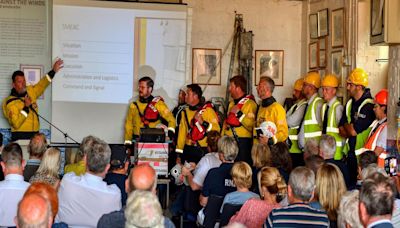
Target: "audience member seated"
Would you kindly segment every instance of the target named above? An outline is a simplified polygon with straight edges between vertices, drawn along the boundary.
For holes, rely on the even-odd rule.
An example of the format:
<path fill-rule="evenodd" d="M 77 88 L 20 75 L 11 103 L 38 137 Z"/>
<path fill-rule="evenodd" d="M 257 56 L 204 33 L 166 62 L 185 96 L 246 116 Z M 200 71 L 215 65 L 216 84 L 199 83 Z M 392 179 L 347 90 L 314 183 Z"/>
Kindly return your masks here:
<path fill-rule="evenodd" d="M 339 168 L 342 174 L 346 184 L 347 188 L 352 189 L 356 188 L 354 187 L 356 186 L 350 186 L 350 179 L 349 172 L 347 166 L 343 161 L 339 160 L 334 160 L 334 156 L 336 152 L 336 140 L 333 136 L 329 135 L 322 135 L 319 146 L 319 155 L 324 158 L 325 162 L 329 163 L 334 164 Z"/>
<path fill-rule="evenodd" d="M 50 204 L 40 194 L 28 194 L 23 197 L 18 206 L 17 216 L 15 220 L 17 227 L 26 228 L 24 227 L 50 228 L 52 224 L 53 220 Z"/>
<path fill-rule="evenodd" d="M 23 176 L 24 176 L 24 180 L 28 182 L 30 179 L 36 172 L 40 165 L 42 157 L 47 148 L 47 141 L 45 135 L 42 133 L 36 133 L 30 140 L 28 147 L 29 157 L 28 161 L 26 163 L 26 167 L 25 165 Z"/>
<path fill-rule="evenodd" d="M 50 203 L 51 208 L 52 220 L 54 221 L 55 218 L 58 212 L 58 205 L 59 207 L 57 193 L 53 186 L 49 185 L 50 184 L 37 182 L 32 184 L 31 184 L 24 194 L 24 197 L 30 194 L 37 194 L 44 198 L 46 201 Z M 68 225 L 64 223 L 54 223 L 51 228 L 68 228 Z"/>
<path fill-rule="evenodd" d="M 341 199 L 338 211 L 338 227 L 349 228 L 361 228 L 363 227 L 360 221 L 359 214 L 359 191 L 357 190 L 352 190 L 354 191 L 349 191 L 344 194 Z"/>
<path fill-rule="evenodd" d="M 303 156 L 304 160 L 308 159 L 306 158 L 313 155 L 318 155 L 319 153 L 319 143 L 317 139 L 315 138 L 309 138 L 305 143 L 303 151 Z"/>
<path fill-rule="evenodd" d="M 78 176 L 86 173 L 86 158 L 88 151 L 91 150 L 91 149 L 93 142 L 97 139 L 93 136 L 86 136 L 82 141 L 80 145 L 79 150 L 76 157 L 76 162 L 72 164 L 69 164 L 64 167 L 64 173 L 66 174 L 70 172 L 73 172 Z"/>
<path fill-rule="evenodd" d="M 374 151 L 366 151 L 360 155 L 358 161 L 358 177 L 357 186 L 358 190 L 361 186 L 361 182 L 362 178 L 361 176 L 363 168 L 364 169 L 370 165 L 371 164 L 377 164 L 377 162 L 378 158 Z"/>
<path fill-rule="evenodd" d="M 59 149 L 55 148 L 48 148 L 43 155 L 41 163 L 38 169 L 35 174 L 31 177 L 29 181 L 31 184 L 37 182 L 41 182 L 49 184 L 55 188 L 56 189 L 58 189 L 60 180 L 59 177 L 60 164 L 61 156 Z"/>
<path fill-rule="evenodd" d="M 14 219 L 16 215 L 18 202 L 22 199 L 24 193 L 29 186 L 29 183 L 24 181 L 23 173 L 23 169 L 24 163 L 22 156 L 22 150 L 20 146 L 16 143 L 10 143 L 3 148 L 2 154 L 2 158 L 1 165 L 3 172 L 5 176 L 5 180 L 0 181 L 0 200 L 1 204 L 0 209 L 0 227 L 5 227 L 14 226 Z"/>
<path fill-rule="evenodd" d="M 235 162 L 232 168 L 231 173 L 232 178 L 237 190 L 233 192 L 227 194 L 224 198 L 220 211 L 222 213 L 223 208 L 225 204 L 242 205 L 249 199 L 254 198 L 260 199 L 258 195 L 248 190 L 252 184 L 252 172 L 251 168 L 247 163 L 242 161 L 242 162 Z"/>
<path fill-rule="evenodd" d="M 318 155 L 311 155 L 305 159 L 305 164 L 307 168 L 311 169 L 314 173 L 316 175 L 319 168 L 324 164 L 325 164 L 325 160 L 320 156 Z"/>
<path fill-rule="evenodd" d="M 342 174 L 339 169 L 336 165 L 327 163 L 321 166 L 317 172 L 316 177 L 316 184 L 315 197 L 318 201 L 310 203 L 312 207 L 326 211 L 327 214 L 330 221 L 330 227 L 337 227 L 337 210 L 339 206 L 342 195 L 346 193 L 346 188 L 344 180 Z"/>
<path fill-rule="evenodd" d="M 182 168 L 182 175 L 186 177 L 188 181 L 189 185 L 193 191 L 201 190 L 206 176 L 209 170 L 213 168 L 219 167 L 221 164 L 221 160 L 219 159 L 218 146 L 218 141 L 220 138 L 220 133 L 217 131 L 210 131 L 207 135 L 208 153 L 203 157 L 201 159 L 198 164 L 190 163 L 192 167 L 188 168 L 184 166 Z M 194 168 L 193 175 L 191 172 Z"/>
<path fill-rule="evenodd" d="M 85 174 L 78 176 L 74 173 L 69 173 L 64 176 L 61 182 L 58 194 L 59 198 L 59 212 L 55 221 L 67 223 L 70 226 L 89 226 L 93 227 L 97 225 L 99 218 L 104 214 L 121 209 L 121 193 L 119 189 L 116 185 L 108 185 L 103 180 L 110 166 L 111 149 L 104 141 L 95 137 L 91 140 L 87 140 L 86 138 L 82 141 L 90 143 L 83 146 L 89 149 L 88 150 L 86 156 L 86 162 L 87 170 Z"/>
<path fill-rule="evenodd" d="M 361 223 L 366 227 L 376 228 L 393 227 L 391 220 L 394 207 L 394 203 L 395 199 L 396 189 L 392 180 L 379 173 L 375 173 L 370 176 L 364 180 L 360 192 L 360 196 L 359 211 Z"/>
<path fill-rule="evenodd" d="M 133 194 L 132 192 L 136 190 L 148 191 L 155 195 L 156 195 L 157 177 L 155 170 L 151 166 L 144 164 L 135 166 L 131 171 L 130 174 L 125 183 L 125 187 L 129 195 Z M 124 228 L 126 219 L 125 218 L 125 208 L 120 209 L 122 210 L 112 212 L 104 215 L 99 219 L 97 226 L 99 228 L 107 228 L 111 227 L 116 228 Z M 167 218 L 164 218 L 165 227 L 174 227 L 174 226 L 171 220 Z"/>
<path fill-rule="evenodd" d="M 314 194 L 315 176 L 313 171 L 305 167 L 297 167 L 291 172 L 289 180 L 288 191 L 288 198 L 290 205 L 279 209 L 273 209 L 269 215 L 265 225 L 268 227 L 297 227 L 300 223 L 304 227 L 329 227 L 329 221 L 326 213 L 322 211 L 310 207 L 309 203 Z"/>
<path fill-rule="evenodd" d="M 276 208 L 280 208 L 281 206 L 279 202 L 286 194 L 287 187 L 284 181 L 279 172 L 277 168 L 271 167 L 265 167 L 260 170 L 257 176 L 260 184 L 259 189 L 262 199 L 252 198 L 246 201 L 242 207 L 239 212 L 230 219 L 230 225 L 236 222 L 242 224 L 249 228 L 257 228 L 262 227 L 267 217 L 272 210 Z"/>
<path fill-rule="evenodd" d="M 371 164 L 362 170 L 361 175 L 361 183 L 370 176 L 376 173 L 379 173 L 387 177 L 387 173 L 386 172 L 383 168 L 377 166 L 379 165 L 376 164 Z"/>
<path fill-rule="evenodd" d="M 257 174 L 262 168 L 267 166 L 271 166 L 271 152 L 269 146 L 265 144 L 254 144 L 251 151 L 251 157 L 253 162 L 252 173 L 253 171 L 252 180 L 252 186 L 251 190 L 256 193 L 259 193 L 258 184 Z"/>
<path fill-rule="evenodd" d="M 127 175 L 129 166 L 129 163 L 128 156 L 126 152 L 125 146 L 117 145 L 112 145 L 114 146 L 110 146 L 111 150 L 110 170 L 109 171 L 106 175 L 105 179 L 103 180 L 109 185 L 113 184 L 117 185 L 121 192 L 121 200 L 122 206 L 126 206 L 127 193 L 125 187 L 125 183 L 127 179 Z"/>
<path fill-rule="evenodd" d="M 160 228 L 164 228 L 164 217 L 162 214 L 162 209 L 157 197 L 153 194 L 151 192 L 139 190 L 136 190 L 130 194 L 127 201 L 127 205 L 125 211 L 125 215 L 126 219 L 125 226 L 127 228 L 136 228 L 145 227 Z"/>
<path fill-rule="evenodd" d="M 289 176 L 292 169 L 292 162 L 291 157 L 289 153 L 289 149 L 286 144 L 287 143 L 279 142 L 270 147 L 271 153 L 271 158 L 273 158 L 271 161 L 271 166 L 276 167 L 279 171 L 281 175 L 284 179 L 287 184 L 289 180 Z"/>

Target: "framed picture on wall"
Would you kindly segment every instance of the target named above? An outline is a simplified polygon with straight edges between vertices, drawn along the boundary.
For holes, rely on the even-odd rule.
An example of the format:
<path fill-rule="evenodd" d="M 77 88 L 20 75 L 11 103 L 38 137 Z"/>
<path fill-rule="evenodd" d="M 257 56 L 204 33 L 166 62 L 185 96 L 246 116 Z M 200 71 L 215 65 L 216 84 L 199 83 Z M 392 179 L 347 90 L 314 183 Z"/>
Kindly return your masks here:
<path fill-rule="evenodd" d="M 327 36 L 329 34 L 328 17 L 328 9 L 324 9 L 319 11 L 318 12 L 318 37 Z"/>
<path fill-rule="evenodd" d="M 371 11 L 370 26 L 371 38 L 370 43 L 373 44 L 379 43 L 384 41 L 384 32 L 385 22 L 384 17 L 385 1 L 383 0 L 371 0 Z"/>
<path fill-rule="evenodd" d="M 193 83 L 202 84 L 217 85 L 221 85 L 221 49 L 193 48 L 192 53 L 192 79 Z"/>
<path fill-rule="evenodd" d="M 332 33 L 331 46 L 334 48 L 339 47 L 343 47 L 344 45 L 345 24 L 344 21 L 345 16 L 344 13 L 344 8 L 340 8 L 332 11 L 331 17 L 332 25 Z"/>
<path fill-rule="evenodd" d="M 283 86 L 283 81 L 284 73 L 283 75 L 284 68 L 283 70 L 284 64 L 284 50 L 255 50 L 255 56 L 256 60 L 255 65 L 256 72 L 255 77 L 255 85 L 257 85 L 259 81 L 261 76 L 267 76 L 271 77 L 274 81 L 276 86 Z"/>
<path fill-rule="evenodd" d="M 318 64 L 319 62 L 319 67 L 323 68 L 326 67 L 326 50 L 319 50 L 319 55 L 318 53 L 319 59 Z"/>
<path fill-rule="evenodd" d="M 310 14 L 309 17 L 309 24 L 310 38 L 313 39 L 319 38 L 318 37 L 318 19 L 317 14 Z"/>
<path fill-rule="evenodd" d="M 326 50 L 327 44 L 327 37 L 321 37 L 323 38 L 319 38 L 319 50 Z"/>
<path fill-rule="evenodd" d="M 335 75 L 341 79 L 342 79 L 342 75 L 343 57 L 343 51 L 341 50 L 337 50 L 339 51 L 332 51 L 331 54 L 331 73 Z"/>
<path fill-rule="evenodd" d="M 29 65 L 21 64 L 20 67 L 21 71 L 25 72 L 24 73 L 25 78 L 27 87 L 28 86 L 31 85 L 34 85 L 40 81 L 43 76 L 44 68 L 44 66 L 42 65 Z M 44 93 L 38 98 L 39 99 L 44 99 Z"/>
<path fill-rule="evenodd" d="M 309 44 L 309 68 L 312 69 L 317 68 L 319 64 L 318 63 L 319 59 L 318 52 L 318 42 L 314 42 Z"/>

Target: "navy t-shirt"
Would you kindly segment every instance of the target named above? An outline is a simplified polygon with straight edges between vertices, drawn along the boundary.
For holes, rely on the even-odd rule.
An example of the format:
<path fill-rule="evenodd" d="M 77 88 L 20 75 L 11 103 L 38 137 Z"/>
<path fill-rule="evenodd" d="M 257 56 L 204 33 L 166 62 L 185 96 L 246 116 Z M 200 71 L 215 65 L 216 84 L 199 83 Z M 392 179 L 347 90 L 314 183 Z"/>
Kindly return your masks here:
<path fill-rule="evenodd" d="M 121 191 L 121 198 L 122 206 L 124 206 L 126 205 L 127 195 L 125 187 L 125 182 L 127 178 L 127 175 L 108 172 L 110 173 L 107 173 L 105 178 L 104 179 L 105 183 L 106 181 L 108 185 L 115 184 L 116 184 Z"/>
<path fill-rule="evenodd" d="M 208 197 L 211 195 L 215 195 L 224 197 L 227 194 L 236 190 L 236 186 L 234 184 L 230 173 L 233 166 L 233 163 L 222 163 L 219 167 L 211 169 L 209 171 L 206 177 L 203 185 L 202 194 L 203 196 Z"/>

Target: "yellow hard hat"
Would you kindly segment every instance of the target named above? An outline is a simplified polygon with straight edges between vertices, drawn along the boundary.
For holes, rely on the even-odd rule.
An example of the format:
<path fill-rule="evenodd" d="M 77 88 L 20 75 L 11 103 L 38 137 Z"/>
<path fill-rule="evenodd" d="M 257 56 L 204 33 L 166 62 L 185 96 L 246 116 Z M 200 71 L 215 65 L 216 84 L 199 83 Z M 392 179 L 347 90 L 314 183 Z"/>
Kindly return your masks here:
<path fill-rule="evenodd" d="M 297 80 L 296 79 L 294 86 L 294 90 L 296 90 L 301 91 L 303 86 L 303 79 L 301 78 Z"/>
<path fill-rule="evenodd" d="M 309 72 L 304 79 L 304 83 L 307 83 L 312 85 L 316 87 L 317 88 L 321 87 L 320 86 L 320 77 L 319 73 L 315 72 Z"/>
<path fill-rule="evenodd" d="M 351 83 L 357 85 L 361 85 L 365 87 L 369 86 L 368 85 L 368 74 L 361 68 L 355 68 L 350 74 L 347 80 L 348 83 Z"/>
<path fill-rule="evenodd" d="M 339 84 L 339 81 L 337 77 L 336 76 L 332 74 L 329 74 L 325 76 L 322 81 L 321 86 L 324 87 L 332 87 L 337 88 Z"/>

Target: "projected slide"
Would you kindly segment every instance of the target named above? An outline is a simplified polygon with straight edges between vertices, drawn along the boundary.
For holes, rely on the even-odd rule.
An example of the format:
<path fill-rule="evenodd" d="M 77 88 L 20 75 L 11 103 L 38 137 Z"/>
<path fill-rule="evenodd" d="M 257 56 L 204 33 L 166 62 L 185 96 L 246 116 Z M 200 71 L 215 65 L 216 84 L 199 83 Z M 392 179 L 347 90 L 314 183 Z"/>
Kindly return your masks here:
<path fill-rule="evenodd" d="M 52 84 L 52 122 L 77 141 L 90 134 L 94 134 L 110 143 L 123 143 L 125 117 L 129 104 L 137 94 L 137 82 L 140 76 L 151 76 L 155 82 L 153 94 L 162 96 L 171 109 L 174 104 L 180 87 L 185 84 L 186 48 L 186 6 L 146 4 L 100 1 L 70 1 L 55 0 L 53 8 L 53 56 L 64 58 L 64 68 L 57 75 Z M 51 142 L 64 142 L 63 135 L 51 128 Z"/>

